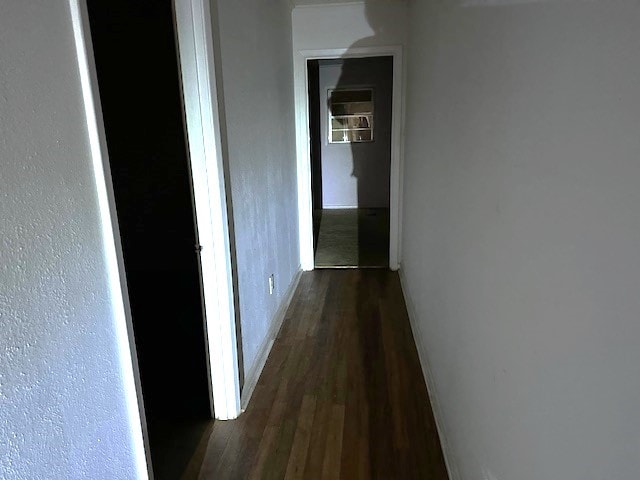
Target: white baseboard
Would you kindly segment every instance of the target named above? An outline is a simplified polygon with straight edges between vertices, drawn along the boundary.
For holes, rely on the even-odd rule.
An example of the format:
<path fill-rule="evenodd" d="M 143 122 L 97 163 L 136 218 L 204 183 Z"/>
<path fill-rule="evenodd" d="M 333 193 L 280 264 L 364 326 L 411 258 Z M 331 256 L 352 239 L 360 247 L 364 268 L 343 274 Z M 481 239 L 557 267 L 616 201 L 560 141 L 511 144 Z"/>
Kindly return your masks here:
<path fill-rule="evenodd" d="M 432 373 L 429 366 L 427 359 L 426 349 L 421 335 L 420 335 L 415 323 L 417 319 L 415 307 L 405 287 L 406 280 L 402 269 L 399 269 L 399 275 L 402 289 L 409 318 L 411 328 L 416 345 L 420 362 L 425 380 L 429 397 L 446 466 L 450 480 L 462 480 L 458 470 L 444 430 L 442 411 L 439 404 Z"/>
<path fill-rule="evenodd" d="M 264 367 L 276 337 L 281 327 L 300 280 L 303 270 L 299 267 L 286 292 L 278 309 L 275 313 L 271 320 L 271 325 L 267 334 L 258 352 L 256 359 L 246 375 L 241 394 L 241 410 L 245 411 Z"/>

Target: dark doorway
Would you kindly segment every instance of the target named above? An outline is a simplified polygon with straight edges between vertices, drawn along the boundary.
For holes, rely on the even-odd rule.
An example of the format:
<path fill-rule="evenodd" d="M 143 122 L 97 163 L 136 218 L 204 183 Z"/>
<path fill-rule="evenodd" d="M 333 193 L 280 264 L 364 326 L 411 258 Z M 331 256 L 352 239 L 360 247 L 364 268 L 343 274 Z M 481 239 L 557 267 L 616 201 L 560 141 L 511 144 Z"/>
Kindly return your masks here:
<path fill-rule="evenodd" d="M 199 258 L 196 249 L 197 240 L 189 162 L 186 143 L 172 0 L 88 0 L 90 23 L 123 251 L 153 467 L 156 479 L 179 478 L 194 450 L 206 425 L 211 421 Z"/>
<path fill-rule="evenodd" d="M 393 57 L 379 57 L 314 60 L 308 62 L 309 122 L 311 145 L 311 167 L 314 238 L 314 263 L 317 268 L 346 267 L 372 267 L 387 268 L 389 264 L 389 225 L 393 75 Z"/>

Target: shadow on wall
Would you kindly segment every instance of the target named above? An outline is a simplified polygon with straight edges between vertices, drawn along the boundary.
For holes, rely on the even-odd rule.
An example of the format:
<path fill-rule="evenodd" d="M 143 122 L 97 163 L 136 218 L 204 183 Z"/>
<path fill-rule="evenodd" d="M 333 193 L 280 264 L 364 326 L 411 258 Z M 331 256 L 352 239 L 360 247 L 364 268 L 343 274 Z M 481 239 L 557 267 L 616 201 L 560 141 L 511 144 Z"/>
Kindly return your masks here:
<path fill-rule="evenodd" d="M 393 57 L 380 57 L 340 59 L 338 64 L 322 65 L 321 84 L 325 86 L 329 85 L 335 89 L 329 90 L 327 114 L 331 116 L 330 121 L 322 123 L 325 132 L 321 155 L 325 177 L 324 206 L 328 208 L 348 208 L 357 207 L 357 215 L 347 214 L 357 232 L 357 238 L 353 245 L 354 250 L 353 265 L 361 267 L 389 267 L 389 219 L 391 160 L 393 72 Z M 337 221 L 333 210 L 325 213 L 333 217 L 328 224 L 332 225 Z M 337 218 L 342 218 L 343 214 L 339 213 Z"/>
<path fill-rule="evenodd" d="M 350 143 L 353 165 L 353 170 L 351 174 L 357 181 L 357 204 L 359 208 L 368 206 L 369 198 L 368 185 L 371 183 L 376 184 L 375 179 L 368 177 L 372 171 L 369 154 L 370 150 L 366 148 L 371 143 Z M 377 0 L 366 0 L 365 5 L 365 16 L 373 32 L 371 36 L 360 39 L 352 44 L 343 58 L 348 58 L 354 55 L 360 47 L 378 43 L 374 39 L 383 34 L 387 23 L 385 4 Z M 369 228 L 371 224 L 363 214 L 358 214 L 358 265 L 364 265 L 366 260 L 366 252 L 375 251 L 375 245 L 368 245 L 379 237 Z M 388 102 L 388 121 L 389 129 L 384 147 L 386 151 L 384 153 L 387 161 L 385 174 L 386 208 L 389 209 L 389 192 L 391 149 L 391 117 L 392 113 L 391 102 L 392 88 L 386 99 L 375 95 L 375 89 L 373 97 L 374 109 L 378 108 L 384 102 Z M 335 90 L 345 89 L 352 85 L 350 62 L 346 60 Z M 388 266 L 389 232 L 387 224 L 386 243 L 383 247 L 387 253 L 387 264 Z M 387 57 L 390 62 L 391 75 L 393 84 L 393 62 L 391 57 Z M 377 140 L 375 134 L 375 124 L 371 124 L 372 129 L 374 145 Z M 361 122 L 365 126 L 368 122 L 363 118 Z M 330 100 L 329 109 L 335 103 Z M 377 143 L 382 146 L 382 141 Z M 357 293 L 361 293 L 359 288 Z"/>
<path fill-rule="evenodd" d="M 389 222 L 393 93 L 393 56 L 364 57 L 360 47 L 381 43 L 375 38 L 384 33 L 389 3 L 372 1 L 364 4 L 366 18 L 373 31 L 373 35 L 363 38 L 352 44 L 342 58 L 308 61 L 311 150 L 312 199 L 314 216 L 314 250 L 318 266 L 388 267 L 389 262 Z M 358 208 L 357 212 L 347 212 L 342 209 Z M 318 243 L 322 246 L 317 253 Z M 320 218 L 324 208 L 324 217 Z"/>
<path fill-rule="evenodd" d="M 387 391 L 388 373 L 379 359 L 385 356 L 384 344 L 375 340 L 384 338 L 387 326 L 383 325 L 378 302 L 372 302 L 370 292 L 376 284 L 381 292 L 387 291 L 384 284 L 391 278 L 374 270 L 370 274 L 357 276 L 356 295 L 356 305 L 360 336 L 358 341 L 361 354 L 363 383 L 369 387 L 366 393 L 366 404 L 380 406 L 380 410 L 368 409 L 365 421 L 371 431 L 391 432 L 403 426 L 394 425 L 393 416 L 387 413 L 392 410 L 390 398 L 380 400 L 380 392 Z M 356 140 L 346 145 L 351 150 L 352 166 L 351 176 L 356 180 L 357 196 L 357 206 L 361 208 L 372 206 L 371 183 L 385 190 L 385 207 L 389 209 L 389 190 L 391 155 L 391 141 L 392 87 L 385 99 L 373 93 L 373 110 L 387 110 L 389 126 L 388 141 L 380 141 L 374 119 L 365 114 L 356 116 L 352 127 L 365 129 L 346 134 L 355 136 L 346 140 Z M 333 117 L 345 114 L 341 90 L 355 89 L 353 68 L 361 69 L 356 65 L 364 60 L 357 58 L 362 47 L 380 43 L 373 39 L 384 33 L 386 27 L 385 4 L 374 0 L 365 2 L 366 17 L 373 31 L 373 35 L 361 39 L 352 44 L 344 56 L 342 69 L 335 89 L 328 101 L 328 107 Z M 382 460 L 390 455 L 402 455 L 392 434 L 379 437 L 369 437 L 368 448 L 372 455 L 368 456 L 370 462 L 369 469 L 381 478 L 393 478 L 396 474 L 391 463 Z M 379 179 L 371 179 L 371 146 L 385 149 L 386 161 L 385 186 L 379 186 Z M 358 215 L 358 262 L 361 266 L 370 240 L 366 217 Z M 377 58 L 387 63 L 389 75 L 393 85 L 393 57 Z M 373 143 L 367 141 L 368 127 L 373 127 Z M 383 102 L 388 102 L 388 108 L 382 108 Z M 387 253 L 388 249 L 389 231 L 387 227 Z M 329 188 L 325 177 L 324 188 Z M 363 99 L 366 104 L 366 99 L 354 98 L 356 102 Z M 372 175 L 381 175 L 378 171 Z"/>

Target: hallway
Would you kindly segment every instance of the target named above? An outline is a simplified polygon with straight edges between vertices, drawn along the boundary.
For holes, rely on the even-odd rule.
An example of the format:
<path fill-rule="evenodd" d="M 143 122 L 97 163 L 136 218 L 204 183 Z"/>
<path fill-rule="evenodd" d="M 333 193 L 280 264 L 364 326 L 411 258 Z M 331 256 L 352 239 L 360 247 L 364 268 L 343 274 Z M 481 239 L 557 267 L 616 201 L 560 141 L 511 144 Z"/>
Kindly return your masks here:
<path fill-rule="evenodd" d="M 304 273 L 246 412 L 234 421 L 216 422 L 204 436 L 183 478 L 222 479 L 338 479 L 417 479 L 446 480 L 447 475 L 424 381 L 410 327 L 397 273 L 384 270 L 318 270 Z"/>

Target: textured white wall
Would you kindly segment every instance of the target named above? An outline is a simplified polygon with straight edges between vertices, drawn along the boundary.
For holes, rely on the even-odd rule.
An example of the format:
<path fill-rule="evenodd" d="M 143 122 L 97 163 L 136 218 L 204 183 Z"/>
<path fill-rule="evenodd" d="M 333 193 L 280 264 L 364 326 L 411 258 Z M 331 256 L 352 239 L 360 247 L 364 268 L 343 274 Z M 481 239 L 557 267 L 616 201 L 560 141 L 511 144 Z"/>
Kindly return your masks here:
<path fill-rule="evenodd" d="M 132 428 L 128 418 L 108 278 L 102 234 L 69 7 L 63 0 L 8 0 L 0 5 L 0 263 L 0 479 L 136 478 Z"/>
<path fill-rule="evenodd" d="M 233 205 L 233 222 L 235 230 L 243 357 L 245 374 L 250 370 L 267 335 L 272 319 L 300 265 L 298 235 L 296 166 L 294 144 L 294 117 L 291 30 L 291 9 L 288 0 L 279 0 L 275 2 L 218 0 L 218 15 L 226 124 L 228 139 L 231 198 Z M 268 276 L 274 273 L 276 288 L 273 295 L 269 295 Z"/>
<path fill-rule="evenodd" d="M 509 6 L 507 2 L 473 2 L 476 6 L 465 7 L 463 2 L 411 2 L 411 28 L 405 182 L 403 266 L 404 284 L 414 307 L 418 345 L 433 374 L 435 395 L 454 464 L 464 480 L 632 480 L 640 473 L 640 320 L 640 134 L 640 3 L 617 1 L 539 2 Z"/>
<path fill-rule="evenodd" d="M 323 208 L 335 207 L 389 208 L 389 192 L 391 153 L 391 133 L 393 62 L 391 56 L 384 59 L 373 58 L 346 60 L 346 64 L 321 63 L 319 68 L 321 149 Z M 336 88 L 364 87 L 372 87 L 374 91 L 374 142 L 357 144 L 330 144 L 328 140 L 328 90 Z"/>

